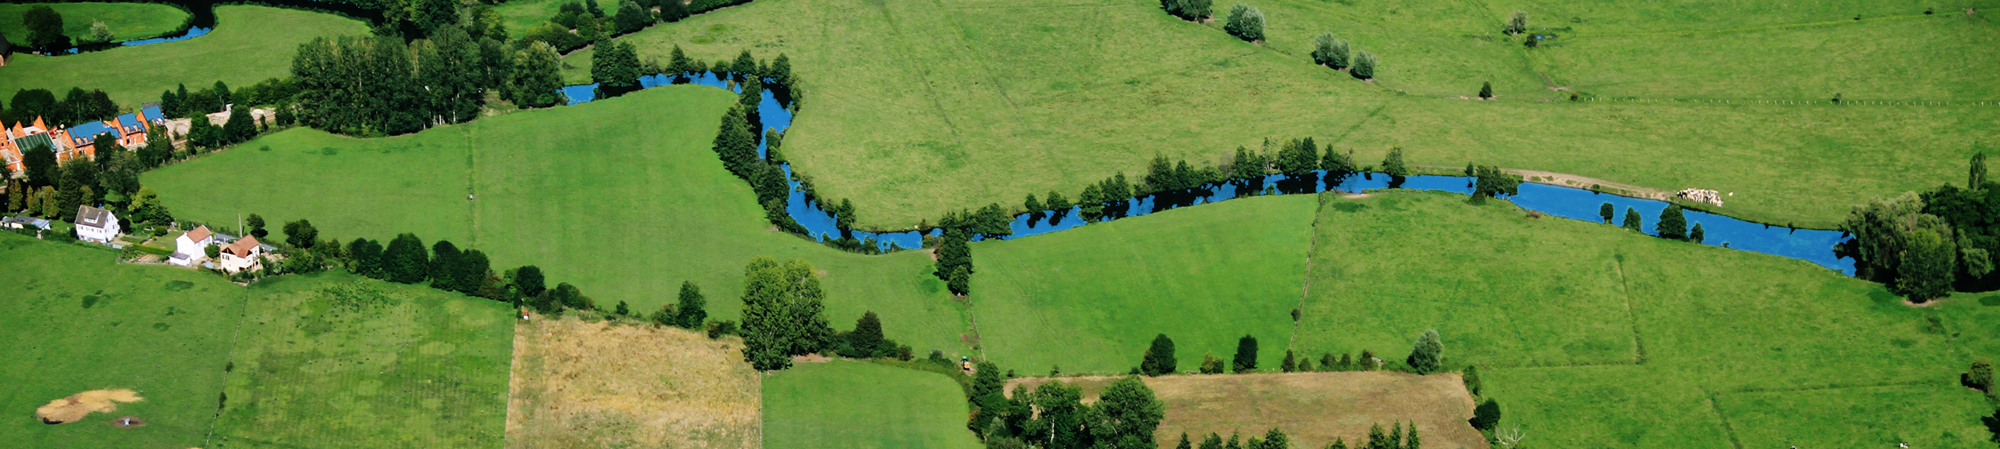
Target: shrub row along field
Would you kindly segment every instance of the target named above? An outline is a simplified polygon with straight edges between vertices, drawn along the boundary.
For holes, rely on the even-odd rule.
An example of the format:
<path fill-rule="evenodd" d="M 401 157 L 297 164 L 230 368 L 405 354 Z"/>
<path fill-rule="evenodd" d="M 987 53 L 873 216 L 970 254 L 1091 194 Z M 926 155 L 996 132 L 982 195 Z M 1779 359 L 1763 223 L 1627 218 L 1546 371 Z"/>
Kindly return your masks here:
<path fill-rule="evenodd" d="M 1473 415 L 1474 404 L 1459 375 L 1450 373 L 1425 376 L 1388 372 L 1343 372 L 1145 377 L 1144 381 L 1166 406 L 1166 414 L 1154 436 L 1165 448 L 1177 442 L 1183 432 L 1198 443 L 1206 434 L 1256 436 L 1275 426 L 1289 434 L 1292 448 L 1325 448 L 1339 438 L 1351 447 L 1358 447 L 1373 426 L 1391 427 L 1391 423 L 1415 423 L 1427 447 L 1486 448 L 1485 438 L 1467 422 Z M 1056 378 L 1081 387 L 1086 402 L 1094 401 L 1116 377 Z M 1009 395 L 1027 393 L 1051 378 L 1018 378 L 1007 381 Z"/>
<path fill-rule="evenodd" d="M 788 155 L 827 197 L 854 199 L 862 227 L 900 228 L 960 207 L 1018 204 L 1026 194 L 1060 189 L 1073 198 L 1082 185 L 1123 171 L 1134 175 L 1156 154 L 1216 164 L 1238 146 L 1259 147 L 1264 138 L 1315 136 L 1370 163 L 1400 145 L 1415 164 L 1458 166 L 1471 162 L 1576 174 L 1663 189 L 1698 187 L 1733 192 L 1725 213 L 1762 220 L 1831 226 L 1849 205 L 1957 177 L 1955 162 L 1980 149 L 1976 137 L 1992 132 L 2000 92 L 1978 81 L 2000 61 L 1979 49 L 1996 35 L 1987 18 L 1952 10 L 1922 16 L 1923 6 L 1901 2 L 1818 2 L 1796 7 L 1715 4 L 1614 8 L 1591 2 L 1549 2 L 1528 8 L 1530 32 L 1560 35 L 1545 47 L 1526 49 L 1520 36 L 1501 33 L 1508 10 L 1499 5 L 1292 1 L 1259 2 L 1270 22 L 1268 42 L 1251 45 L 1219 31 L 1220 23 L 1194 24 L 1165 14 L 1154 1 L 893 3 L 760 0 L 620 37 L 637 45 L 641 57 L 665 60 L 676 44 L 700 60 L 715 61 L 748 49 L 787 53 L 810 94 L 787 144 Z M 1327 31 L 1381 57 L 1382 65 L 1373 84 L 1311 63 L 1311 38 Z M 570 54 L 566 79 L 584 83 L 591 50 Z M 1484 82 L 1493 82 L 1500 101 L 1466 101 Z M 1851 100 L 1906 102 L 1903 106 L 1831 103 L 1836 92 Z M 1683 13 L 1697 6 L 1715 11 L 1708 14 Z"/>
<path fill-rule="evenodd" d="M 0 25 L 0 35 L 6 36 L 10 43 L 16 46 L 15 53 L 24 53 L 20 47 L 28 42 L 29 31 L 21 20 L 29 9 L 39 6 L 48 6 L 63 17 L 63 34 L 74 39 L 91 36 L 94 22 L 104 22 L 112 34 L 114 41 L 121 41 L 155 37 L 177 30 L 190 16 L 186 11 L 167 5 L 143 3 L 25 3 L 21 4 L 0 4 Z"/>
<path fill-rule="evenodd" d="M 1519 425 L 1536 445 L 1653 447 L 1728 446 L 1733 438 L 1746 446 L 1859 447 L 1908 443 L 1914 447 L 1966 447 L 1990 437 L 1977 418 L 1990 414 L 1978 392 L 1958 386 L 1958 375 L 1972 359 L 1995 350 L 1985 310 L 1962 299 L 1935 310 L 1906 307 L 1880 285 L 1840 275 L 1806 262 L 1643 236 L 1607 225 L 1529 215 L 1511 204 L 1466 205 L 1461 196 L 1438 193 L 1386 193 L 1367 198 L 1336 200 L 1320 210 L 1309 295 L 1294 348 L 1309 354 L 1375 351 L 1399 356 L 1427 328 L 1443 332 L 1450 366 L 1476 363 L 1486 367 L 1486 394 L 1504 405 L 1502 428 Z"/>
<path fill-rule="evenodd" d="M 220 80 L 233 87 L 249 86 L 272 77 L 289 76 L 292 58 L 300 44 L 318 37 L 367 34 L 366 23 L 328 14 L 258 6 L 216 5 L 217 24 L 215 31 L 189 40 L 112 49 L 75 55 L 47 56 L 16 53 L 0 76 L 11 96 L 14 89 L 48 89 L 60 95 L 73 87 L 104 90 L 119 104 L 132 105 L 160 100 L 161 94 L 183 83 L 198 88 Z"/>
<path fill-rule="evenodd" d="M 443 448 L 491 448 L 503 440 L 513 321 L 508 305 L 420 286 L 392 284 L 337 272 L 272 278 L 252 286 L 223 406 L 215 428 L 217 447 L 249 448 L 330 447 L 378 447 L 391 443 Z"/>
<path fill-rule="evenodd" d="M 881 315 L 888 336 L 921 352 L 938 349 L 956 353 L 967 327 L 962 308 L 953 303 L 942 282 L 930 275 L 932 261 L 921 251 L 869 257 L 840 251 L 771 230 L 749 187 L 726 171 L 710 147 L 720 115 L 736 98 L 723 90 L 698 85 L 651 89 L 582 106 L 516 113 L 390 138 L 358 139 L 303 128 L 274 133 L 230 150 L 146 173 L 141 182 L 160 191 L 177 216 L 212 223 L 234 223 L 238 214 L 257 213 L 274 224 L 309 218 L 323 237 L 384 239 L 410 231 L 430 242 L 442 239 L 489 254 L 496 270 L 530 264 L 540 266 L 548 277 L 575 284 L 606 307 L 625 301 L 642 314 L 674 301 L 682 281 L 694 281 L 710 299 L 711 318 L 733 321 L 740 313 L 744 265 L 755 257 L 804 258 L 824 272 L 828 319 L 845 327 L 870 309 Z"/>
<path fill-rule="evenodd" d="M 116 265 L 114 252 L 72 245 L 49 243 L 7 232 L 0 234 L 0 271 L 8 274 L 0 284 L 0 337 L 10 343 L 0 347 L 0 383 L 9 386 L 0 392 L 0 408 L 10 417 L 0 428 L 0 439 L 12 446 L 44 448 L 188 447 L 201 445 L 212 423 L 239 317 L 243 312 L 245 291 L 215 276 L 177 268 Z M 88 414 L 81 421 L 51 426 L 33 418 L 35 408 L 88 390 L 123 389 L 135 391 L 142 401 L 116 404 L 114 411 Z M 147 426 L 130 429 L 115 429 L 110 421 L 123 416 L 139 417 Z"/>
<path fill-rule="evenodd" d="M 763 428 L 764 448 L 979 448 L 983 445 L 965 428 L 965 419 L 970 413 L 960 386 L 949 378 L 934 373 L 854 361 L 836 360 L 824 363 L 804 363 L 765 378 L 763 401 L 764 417 Z"/>
<path fill-rule="evenodd" d="M 696 332 L 677 329 L 594 323 L 572 318 L 550 320 L 538 319 L 519 322 L 514 339 L 515 352 L 507 432 L 509 448 L 638 447 L 686 447 L 755 448 L 761 445 L 761 376 L 743 360 L 741 341 L 733 336 L 714 341 Z"/>

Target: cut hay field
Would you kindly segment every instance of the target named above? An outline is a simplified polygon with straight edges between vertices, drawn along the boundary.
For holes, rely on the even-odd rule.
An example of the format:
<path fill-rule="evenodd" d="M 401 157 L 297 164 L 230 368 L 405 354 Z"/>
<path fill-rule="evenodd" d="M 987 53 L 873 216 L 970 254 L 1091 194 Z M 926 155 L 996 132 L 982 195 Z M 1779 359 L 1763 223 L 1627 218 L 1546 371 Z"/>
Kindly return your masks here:
<path fill-rule="evenodd" d="M 513 370 L 506 447 L 518 449 L 596 447 L 761 448 L 761 375 L 743 361 L 741 340 L 733 336 L 716 340 L 682 329 L 586 322 L 575 318 L 548 320 L 539 318 L 516 323 Z"/>
<path fill-rule="evenodd" d="M 251 287 L 249 308 L 227 381 L 227 402 L 215 424 L 216 447 L 249 448 L 418 446 L 436 448 L 498 448 L 504 435 L 513 322 L 510 308 L 504 304 L 418 286 L 394 284 L 340 273 L 322 273 L 267 279 Z"/>
<path fill-rule="evenodd" d="M 808 91 L 786 154 L 829 197 L 855 200 L 863 227 L 895 228 L 938 217 L 944 210 L 993 203 L 1016 206 L 1026 194 L 1060 189 L 1073 198 L 1082 186 L 1122 171 L 1134 175 L 1156 154 L 1214 164 L 1238 146 L 1259 147 L 1264 139 L 1312 136 L 1371 164 L 1400 145 L 1414 164 L 1457 166 L 1470 162 L 1575 174 L 1668 190 L 1697 187 L 1736 193 L 1722 213 L 1764 221 L 1828 227 L 1855 204 L 1960 178 L 1959 162 L 1989 145 L 1978 141 L 2000 118 L 2000 93 L 1979 77 L 2000 64 L 1986 49 L 1995 27 L 1981 16 L 1921 15 L 1922 7 L 1909 2 L 1824 1 L 1798 5 L 1692 2 L 1633 8 L 1583 0 L 1548 1 L 1529 7 L 1534 25 L 1561 28 L 1558 44 L 1530 51 L 1497 31 L 1516 4 L 1254 1 L 1269 17 L 1271 42 L 1246 44 L 1207 26 L 1173 19 L 1147 0 L 1000 2 L 900 2 L 763 0 L 627 35 L 645 57 L 665 58 L 675 45 L 708 62 L 749 50 L 765 59 L 786 52 Z M 1309 39 L 1329 29 L 1382 56 L 1381 76 L 1372 85 L 1309 63 Z M 586 80 L 590 51 L 567 56 L 571 81 Z M 1855 100 L 1947 103 L 1831 106 L 1834 92 Z M 1853 14 L 1919 16 L 1814 26 Z M 1500 101 L 1466 101 L 1486 80 L 1495 83 Z M 1572 102 L 1549 86 L 1565 86 L 1600 101 Z"/>
<path fill-rule="evenodd" d="M 1908 308 L 1879 285 L 1843 276 L 1807 262 L 1642 236 L 1613 226 L 1547 217 L 1530 219 L 1522 209 L 1501 201 L 1475 207 L 1453 194 L 1392 192 L 1361 199 L 1339 199 L 1320 210 L 1309 297 L 1295 348 L 1311 353 L 1356 351 L 1368 347 L 1400 360 L 1418 334 L 1435 328 L 1443 334 L 1449 366 L 1475 363 L 1485 368 L 1486 394 L 1503 403 L 1503 428 L 1520 426 L 1536 445 L 1658 447 L 1797 444 L 1803 447 L 1866 446 L 1967 447 L 1990 437 L 1976 418 L 1992 414 L 1976 392 L 1957 386 L 1958 375 L 1972 359 L 1994 354 L 1987 311 L 1958 298 L 1937 309 Z M 1926 317 L 1938 317 L 1942 327 L 1932 327 Z"/>
<path fill-rule="evenodd" d="M 0 439 L 6 446 L 43 448 L 186 447 L 202 445 L 211 424 L 238 320 L 244 310 L 244 291 L 216 276 L 177 268 L 115 264 L 116 252 L 72 245 L 49 243 L 7 232 L 0 234 L 0 272 L 7 273 L 0 282 L 0 332 L 0 361 L 0 411 L 10 418 L 0 425 Z M 143 400 L 117 404 L 114 411 L 86 415 L 81 421 L 49 426 L 34 418 L 36 408 L 74 394 L 101 389 L 132 389 Z M 123 416 L 136 416 L 148 425 L 130 429 L 113 428 L 111 421 Z"/>
<path fill-rule="evenodd" d="M 804 363 L 766 377 L 763 389 L 763 447 L 812 449 L 821 448 L 915 449 L 920 448 L 973 449 L 983 446 L 964 425 L 970 412 L 960 385 L 941 374 L 856 361 L 836 360 L 822 363 Z"/>
<path fill-rule="evenodd" d="M 1257 436 L 1274 427 L 1284 430 L 1297 448 L 1322 448 L 1341 438 L 1351 447 L 1365 440 L 1371 426 L 1379 424 L 1388 429 L 1395 423 L 1415 423 L 1425 447 L 1483 449 L 1489 446 L 1482 435 L 1468 424 L 1475 405 L 1460 376 L 1452 373 L 1425 376 L 1390 372 L 1337 372 L 1227 375 L 1183 375 L 1142 378 L 1166 407 L 1166 414 L 1154 436 L 1163 448 L 1175 444 L 1183 432 L 1198 443 L 1205 434 Z M 1118 377 L 1078 377 L 1074 378 L 1018 378 L 1007 381 L 1009 395 L 1027 391 L 1052 379 L 1075 384 L 1082 388 L 1086 403 L 1093 400 Z"/>
<path fill-rule="evenodd" d="M 39 6 L 49 6 L 63 17 L 64 35 L 74 39 L 90 36 L 93 22 L 103 21 L 113 34 L 114 41 L 121 41 L 155 37 L 176 30 L 191 15 L 184 10 L 169 5 L 145 3 L 13 3 L 0 5 L 0 34 L 5 35 L 13 45 L 22 45 L 28 41 L 28 31 L 21 19 L 29 9 Z M 16 49 L 17 54 L 23 50 Z"/>
<path fill-rule="evenodd" d="M 203 36 L 183 41 L 119 48 L 82 54 L 51 57 L 16 53 L 0 71 L 0 82 L 7 90 L 41 88 L 57 92 L 57 96 L 73 87 L 104 90 L 120 105 L 135 106 L 141 103 L 159 101 L 161 93 L 183 83 L 192 86 L 208 86 L 219 80 L 233 87 L 249 86 L 267 78 L 289 76 L 291 60 L 299 44 L 324 36 L 364 35 L 369 32 L 366 23 L 330 14 L 258 6 L 216 5 L 217 29 Z"/>
<path fill-rule="evenodd" d="M 1276 369 L 1293 331 L 1290 311 L 1299 306 L 1299 281 L 1304 272 L 1314 197 L 1280 196 L 1243 199 L 1125 219 L 1051 234 L 1008 241 L 985 241 L 972 244 L 977 272 L 971 297 L 985 355 L 1023 373 L 1045 373 L 1054 365 L 1064 373 L 1123 373 L 1136 366 L 1154 336 L 1163 333 L 1174 339 L 1182 371 L 1196 370 L 1205 352 L 1226 360 L 1235 352 L 1238 338 L 1247 334 L 1260 340 L 1260 368 Z"/>
<path fill-rule="evenodd" d="M 710 147 L 719 118 L 736 97 L 717 88 L 682 86 L 651 89 L 586 105 L 514 113 L 397 137 L 366 139 L 337 136 L 310 129 L 287 129 L 212 155 L 146 173 L 141 182 L 158 190 L 177 217 L 215 223 L 234 223 L 238 214 L 259 213 L 273 225 L 303 218 L 313 221 L 323 237 L 387 239 L 409 231 L 430 242 L 443 239 L 488 253 L 496 270 L 531 264 L 541 267 L 552 282 L 571 282 L 605 308 L 626 300 L 634 310 L 649 312 L 674 300 L 680 283 L 692 280 L 704 290 L 714 320 L 734 320 L 739 313 L 743 266 L 756 257 L 805 258 L 824 271 L 828 319 L 843 330 L 868 310 L 879 313 L 888 336 L 923 352 L 935 349 L 961 354 L 960 334 L 967 330 L 964 312 L 931 274 L 932 261 L 921 251 L 871 257 L 838 251 L 772 230 L 747 183 L 728 173 Z M 222 176 L 218 173 L 257 173 L 253 176 Z"/>

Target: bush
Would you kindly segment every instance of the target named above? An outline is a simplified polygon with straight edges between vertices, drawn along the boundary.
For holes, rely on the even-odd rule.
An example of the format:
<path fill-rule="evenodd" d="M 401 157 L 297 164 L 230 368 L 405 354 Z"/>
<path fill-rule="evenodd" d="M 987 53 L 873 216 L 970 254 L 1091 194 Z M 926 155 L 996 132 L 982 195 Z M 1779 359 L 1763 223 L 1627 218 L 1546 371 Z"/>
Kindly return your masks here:
<path fill-rule="evenodd" d="M 1474 417 L 1468 421 L 1475 428 L 1481 430 L 1491 430 L 1495 428 L 1501 419 L 1501 411 L 1496 401 L 1492 399 L 1488 399 L 1475 408 Z"/>
<path fill-rule="evenodd" d="M 1505 32 L 1510 35 L 1520 34 L 1526 31 L 1528 17 L 1525 11 L 1516 10 L 1505 27 Z"/>
<path fill-rule="evenodd" d="M 1265 19 L 1262 13 L 1258 9 L 1239 3 L 1233 6 L 1225 25 L 1225 31 L 1244 40 L 1254 42 L 1264 39 L 1264 25 Z"/>
<path fill-rule="evenodd" d="M 1333 36 L 1329 31 L 1321 34 L 1315 38 L 1313 56 L 1315 63 L 1327 66 L 1334 69 L 1346 69 L 1350 64 L 1350 48 L 1348 43 Z"/>
<path fill-rule="evenodd" d="M 1429 374 L 1441 371 L 1443 367 L 1443 347 L 1439 333 L 1435 330 L 1428 330 L 1414 342 L 1412 353 L 1407 357 L 1406 361 L 1413 371 L 1419 374 Z"/>
<path fill-rule="evenodd" d="M 1375 57 L 1370 53 L 1366 51 L 1358 51 L 1355 56 L 1353 66 L 1350 72 L 1352 76 L 1358 79 L 1368 80 L 1374 78 L 1377 61 Z"/>
<path fill-rule="evenodd" d="M 1205 354 L 1204 359 L 1200 366 L 1200 373 L 1205 374 L 1220 374 L 1224 372 L 1223 362 L 1212 354 Z"/>
<path fill-rule="evenodd" d="M 1994 381 L 1993 370 L 1991 363 L 1985 359 L 1980 359 L 1972 363 L 1966 378 L 1966 385 L 1974 388 L 1991 393 Z"/>
<path fill-rule="evenodd" d="M 1211 0 L 1163 0 L 1162 5 L 1169 13 L 1184 20 L 1197 21 L 1203 21 L 1211 15 Z"/>
<path fill-rule="evenodd" d="M 1493 97 L 1493 90 L 1490 82 L 1483 82 L 1478 95 L 1480 99 L 1489 99 Z"/>

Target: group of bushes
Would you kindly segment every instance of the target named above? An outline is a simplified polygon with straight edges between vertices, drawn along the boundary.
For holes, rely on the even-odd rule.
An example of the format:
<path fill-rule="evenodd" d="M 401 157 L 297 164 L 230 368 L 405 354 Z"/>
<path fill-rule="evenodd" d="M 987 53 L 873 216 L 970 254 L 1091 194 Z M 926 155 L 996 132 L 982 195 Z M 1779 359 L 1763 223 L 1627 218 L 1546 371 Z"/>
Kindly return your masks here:
<path fill-rule="evenodd" d="M 1211 13 L 1212 0 L 1161 0 L 1162 7 L 1170 14 L 1185 20 L 1200 22 L 1210 19 Z"/>
<path fill-rule="evenodd" d="M 30 125 L 40 117 L 48 127 L 71 126 L 88 122 L 112 119 L 120 113 L 119 106 L 109 98 L 108 94 L 100 90 L 87 91 L 80 88 L 72 88 L 59 100 L 52 91 L 44 89 L 22 89 L 15 91 L 8 105 L 0 105 L 0 126 L 9 127 L 17 123 Z"/>
<path fill-rule="evenodd" d="M 1338 38 L 1329 32 L 1324 32 L 1314 38 L 1314 48 L 1311 55 L 1315 63 L 1337 70 L 1347 70 L 1353 77 L 1365 80 L 1372 79 L 1375 74 L 1377 61 L 1373 54 L 1364 50 L 1352 50 L 1349 42 Z"/>
<path fill-rule="evenodd" d="M 1025 387 L 1016 388 L 1010 398 L 1005 392 L 999 366 L 981 362 L 967 395 L 975 410 L 968 426 L 991 448 L 1024 448 L 1061 449 L 1101 447 L 1140 448 L 1157 447 L 1153 435 L 1164 418 L 1165 406 L 1157 398 L 1152 389 L 1134 375 L 1113 382 L 1102 392 L 1095 403 L 1085 404 L 1079 385 L 1052 379 L 1029 392 Z"/>

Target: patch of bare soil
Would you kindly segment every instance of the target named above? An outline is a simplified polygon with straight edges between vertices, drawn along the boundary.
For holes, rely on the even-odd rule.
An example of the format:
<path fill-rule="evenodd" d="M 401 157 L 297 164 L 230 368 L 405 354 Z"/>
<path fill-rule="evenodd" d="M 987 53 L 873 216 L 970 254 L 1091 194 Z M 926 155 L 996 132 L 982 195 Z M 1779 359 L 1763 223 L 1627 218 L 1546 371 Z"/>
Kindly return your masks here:
<path fill-rule="evenodd" d="M 1373 195 L 1369 194 L 1357 193 L 1355 194 L 1350 194 L 1342 195 L 1342 198 L 1349 199 L 1356 199 L 1367 198 Z"/>
<path fill-rule="evenodd" d="M 538 317 L 517 322 L 505 440 L 508 449 L 602 447 L 697 448 L 757 448 L 761 446 L 761 378 L 741 357 L 742 341 L 734 336 L 711 340 L 701 333 L 669 327 L 591 323 L 572 317 L 552 320 Z"/>
<path fill-rule="evenodd" d="M 1209 433 L 1252 435 L 1261 435 L 1272 427 L 1282 428 L 1292 439 L 1292 447 L 1309 448 L 1326 447 L 1340 437 L 1352 448 L 1365 440 L 1369 428 L 1377 423 L 1386 428 L 1397 422 L 1417 424 L 1426 447 L 1488 449 L 1488 442 L 1468 422 L 1475 406 L 1458 373 L 1428 375 L 1375 371 L 1371 372 L 1284 373 L 1212 375 L 1172 375 L 1143 379 L 1166 406 L 1166 415 L 1156 433 L 1157 441 L 1176 441 L 1184 431 L 1192 440 Z M 1082 387 L 1086 402 L 1092 402 L 1117 376 L 1054 378 Z M 1017 378 L 1006 383 L 1010 394 L 1020 394 L 1052 379 L 1048 378 Z"/>
<path fill-rule="evenodd" d="M 116 410 L 116 403 L 138 402 L 144 399 L 131 390 L 117 389 L 115 390 L 90 390 L 53 401 L 36 409 L 36 416 L 46 424 L 61 424 L 79 421 L 92 412 L 110 412 Z"/>
<path fill-rule="evenodd" d="M 833 360 L 829 357 L 817 353 L 812 354 L 793 356 L 792 359 L 793 363 L 825 363 Z"/>

